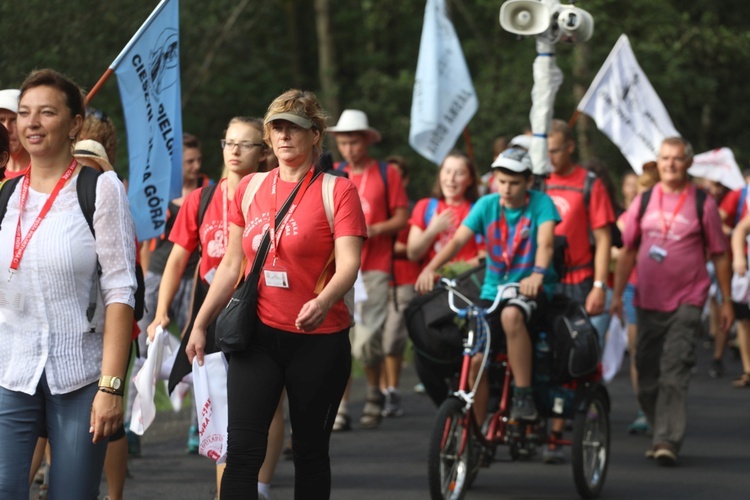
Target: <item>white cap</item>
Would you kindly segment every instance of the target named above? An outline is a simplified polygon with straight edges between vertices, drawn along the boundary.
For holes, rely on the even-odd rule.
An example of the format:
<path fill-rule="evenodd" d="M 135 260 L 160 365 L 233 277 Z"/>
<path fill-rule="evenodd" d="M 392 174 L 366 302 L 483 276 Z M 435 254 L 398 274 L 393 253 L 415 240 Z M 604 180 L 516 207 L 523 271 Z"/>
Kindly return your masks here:
<path fill-rule="evenodd" d="M 513 138 L 508 145 L 508 147 L 520 147 L 528 151 L 531 146 L 532 135 L 523 134 L 522 135 L 518 135 Z"/>
<path fill-rule="evenodd" d="M 328 127 L 327 131 L 330 133 L 339 133 L 362 132 L 368 139 L 368 143 L 375 143 L 381 141 L 381 135 L 379 131 L 369 126 L 368 117 L 364 111 L 352 109 L 348 109 L 343 111 L 336 126 Z"/>
<path fill-rule="evenodd" d="M 523 149 L 514 147 L 504 150 L 491 165 L 492 168 L 503 168 L 517 173 L 521 173 L 532 170 L 532 165 L 528 154 Z"/>
<path fill-rule="evenodd" d="M 20 93 L 20 90 L 16 89 L 7 89 L 3 90 L 0 90 L 0 108 L 9 110 L 15 113 L 18 113 L 18 105 Z"/>

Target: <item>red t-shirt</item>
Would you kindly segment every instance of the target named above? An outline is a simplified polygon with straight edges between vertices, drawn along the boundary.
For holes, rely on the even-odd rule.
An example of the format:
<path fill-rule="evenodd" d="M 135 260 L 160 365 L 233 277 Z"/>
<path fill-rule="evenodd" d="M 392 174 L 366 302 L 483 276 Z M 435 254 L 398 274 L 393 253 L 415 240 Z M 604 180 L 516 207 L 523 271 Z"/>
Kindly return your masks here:
<path fill-rule="evenodd" d="M 424 264 L 429 263 L 432 259 L 452 238 L 458 228 L 469 213 L 471 209 L 472 205 L 468 200 L 463 200 L 461 204 L 457 206 L 448 205 L 444 200 L 438 200 L 437 206 L 434 212 L 433 217 L 447 210 L 453 210 L 456 214 L 454 226 L 445 231 L 441 232 L 435 240 L 423 259 Z M 417 202 L 412 213 L 409 223 L 420 228 L 424 231 L 429 223 L 425 224 L 425 214 L 432 199 L 428 198 Z M 479 246 L 476 240 L 472 239 L 467 242 L 452 261 L 467 261 L 477 257 L 479 250 Z"/>
<path fill-rule="evenodd" d="M 566 236 L 568 247 L 566 263 L 569 272 L 559 281 L 568 284 L 578 284 L 594 275 L 593 260 L 593 254 L 589 237 L 589 228 L 598 229 L 614 223 L 615 219 L 611 202 L 604 186 L 599 179 L 595 180 L 592 187 L 588 213 L 585 208 L 583 190 L 588 171 L 577 165 L 570 174 L 563 176 L 553 173 L 547 182 L 548 186 L 547 193 L 552 199 L 561 217 L 562 221 L 555 228 L 555 235 L 562 235 Z M 549 186 L 562 186 L 569 189 L 552 188 Z"/>
<path fill-rule="evenodd" d="M 9 180 L 23 175 L 28 171 L 29 167 L 27 165 L 27 167 L 19 171 L 10 171 L 6 169 L 4 172 L 4 179 Z"/>
<path fill-rule="evenodd" d="M 367 226 L 386 221 L 389 217 L 386 202 L 385 190 L 379 164 L 376 160 L 372 160 L 362 173 L 353 174 L 349 165 L 344 168 L 359 194 L 362 208 Z M 392 250 L 393 240 L 392 235 L 380 235 L 368 239 L 363 245 L 361 271 L 368 271 L 376 270 L 391 273 Z M 408 208 L 408 199 L 399 173 L 394 167 L 387 165 L 386 176 L 388 184 L 388 205 L 391 217 L 397 208 Z"/>
<path fill-rule="evenodd" d="M 334 232 L 332 236 L 322 199 L 322 175 L 307 190 L 285 226 L 278 228 L 280 239 L 277 249 L 276 271 L 286 271 L 290 288 L 268 287 L 261 272 L 258 290 L 258 314 L 261 321 L 274 328 L 295 333 L 334 333 L 348 328 L 350 324 L 349 312 L 342 298 L 332 307 L 321 326 L 313 332 L 297 331 L 294 322 L 303 305 L 315 297 L 313 291 L 334 247 L 334 239 L 343 236 L 366 237 L 367 229 L 356 189 L 347 179 L 337 177 L 334 188 Z M 273 200 L 270 192 L 279 169 L 275 169 L 264 179 L 248 209 L 247 217 L 242 216 L 242 200 L 249 181 L 255 173 L 247 176 L 239 183 L 229 214 L 229 221 L 244 228 L 242 246 L 248 261 L 247 274 L 249 272 L 264 230 L 271 225 L 271 212 L 275 213 L 283 204 L 297 183 L 278 180 L 276 206 L 272 208 Z M 270 269 L 272 256 L 269 250 L 264 268 Z"/>
<path fill-rule="evenodd" d="M 199 188 L 191 192 L 185 199 L 169 236 L 169 241 L 179 245 L 190 253 L 194 252 L 200 244 L 202 248 L 199 275 L 206 284 L 210 282 L 225 253 L 226 247 L 226 238 L 225 221 L 228 221 L 229 207 L 231 202 L 226 198 L 226 179 L 221 179 L 206 209 L 201 227 L 198 229 L 198 216 L 201 193 L 206 187 Z"/>
<path fill-rule="evenodd" d="M 410 261 L 404 256 L 402 257 L 394 257 L 393 266 L 394 277 L 393 282 L 396 286 L 415 284 L 422 267 L 419 263 Z M 405 246 L 407 242 L 410 226 L 408 226 L 398 233 L 397 242 L 401 243 Z"/>
<path fill-rule="evenodd" d="M 726 215 L 726 219 L 723 222 L 730 227 L 735 227 L 737 221 L 741 220 L 747 213 L 748 209 L 748 202 L 750 202 L 746 197 L 745 201 L 742 206 L 738 207 L 740 201 L 741 193 L 744 188 L 731 191 L 722 200 L 719 207 L 721 212 Z M 739 218 L 738 215 L 738 208 L 739 208 Z"/>

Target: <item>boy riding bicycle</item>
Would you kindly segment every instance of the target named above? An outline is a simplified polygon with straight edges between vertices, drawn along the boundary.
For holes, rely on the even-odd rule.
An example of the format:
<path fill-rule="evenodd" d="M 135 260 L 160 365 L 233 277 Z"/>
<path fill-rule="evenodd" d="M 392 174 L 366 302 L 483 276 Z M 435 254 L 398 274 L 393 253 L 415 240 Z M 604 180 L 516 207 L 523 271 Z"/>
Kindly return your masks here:
<path fill-rule="evenodd" d="M 550 197 L 541 192 L 529 189 L 533 181 L 529 156 L 521 149 L 511 148 L 502 152 L 492 165 L 494 177 L 498 192 L 480 198 L 448 244 L 426 265 L 417 280 L 415 287 L 422 294 L 433 289 L 437 270 L 455 256 L 465 244 L 478 234 L 484 237 L 487 253 L 487 267 L 480 298 L 487 301 L 493 301 L 501 284 L 520 283 L 519 296 L 507 302 L 499 313 L 499 326 L 496 318 L 488 318 L 492 331 L 493 352 L 499 338 L 496 325 L 506 334 L 508 356 L 515 383 L 510 419 L 532 421 L 538 417 L 531 386 L 532 358 L 530 330 L 543 315 L 546 303 L 552 296 L 558 278 L 552 266 L 555 224 L 561 219 Z M 489 386 L 485 371 L 475 393 L 475 414 L 477 422 L 482 425 L 486 417 L 489 397 Z M 470 377 L 473 385 L 484 357 L 480 352 L 472 358 Z"/>

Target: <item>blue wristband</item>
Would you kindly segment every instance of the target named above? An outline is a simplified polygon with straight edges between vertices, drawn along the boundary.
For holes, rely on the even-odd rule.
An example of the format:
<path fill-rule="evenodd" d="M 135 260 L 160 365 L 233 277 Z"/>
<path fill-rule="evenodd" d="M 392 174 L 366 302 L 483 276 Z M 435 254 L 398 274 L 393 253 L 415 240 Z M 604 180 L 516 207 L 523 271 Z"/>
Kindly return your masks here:
<path fill-rule="evenodd" d="M 532 273 L 536 273 L 546 276 L 547 272 L 547 269 L 539 266 L 534 266 L 532 270 Z"/>

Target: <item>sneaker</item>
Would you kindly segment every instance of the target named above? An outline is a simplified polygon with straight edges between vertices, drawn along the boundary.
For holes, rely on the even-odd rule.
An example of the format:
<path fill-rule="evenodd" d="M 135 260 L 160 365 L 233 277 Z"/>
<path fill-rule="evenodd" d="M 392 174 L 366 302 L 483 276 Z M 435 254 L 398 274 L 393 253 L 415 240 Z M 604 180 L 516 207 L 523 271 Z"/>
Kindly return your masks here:
<path fill-rule="evenodd" d="M 187 444 L 187 452 L 190 454 L 198 454 L 199 450 L 200 440 L 197 426 L 191 426 L 189 429 Z"/>
<path fill-rule="evenodd" d="M 708 373 L 711 378 L 721 378 L 724 373 L 724 368 L 723 363 L 721 359 L 713 359 L 711 363 L 709 368 Z"/>
<path fill-rule="evenodd" d="M 126 436 L 128 451 L 128 455 L 131 457 L 141 457 L 141 446 L 140 437 L 129 429 L 129 424 L 126 423 L 125 427 L 126 429 Z"/>
<path fill-rule="evenodd" d="M 654 447 L 650 447 L 650 448 L 646 450 L 644 454 L 645 458 L 650 459 L 654 459 L 655 454 L 656 452 L 656 448 Z"/>
<path fill-rule="evenodd" d="M 521 420 L 532 421 L 537 419 L 538 415 L 533 398 L 533 394 L 529 393 L 521 396 L 513 395 L 512 405 L 510 415 L 510 420 Z"/>
<path fill-rule="evenodd" d="M 414 391 L 415 392 L 419 394 L 426 394 L 426 390 L 424 384 L 420 382 L 415 385 L 413 389 Z"/>
<path fill-rule="evenodd" d="M 655 447 L 653 456 L 656 460 L 661 466 L 667 466 L 667 467 L 676 465 L 677 455 L 672 446 L 668 443 L 660 443 Z"/>
<path fill-rule="evenodd" d="M 391 390 L 386 392 L 385 399 L 384 408 L 382 412 L 382 417 L 400 417 L 404 415 L 404 411 L 401 406 L 401 401 L 400 394 L 395 390 Z"/>
<path fill-rule="evenodd" d="M 558 446 L 550 444 L 543 451 L 542 457 L 543 463 L 548 464 L 560 464 L 564 462 L 565 457 L 562 448 Z"/>
<path fill-rule="evenodd" d="M 632 435 L 639 434 L 648 434 L 650 431 L 650 427 L 646 418 L 643 412 L 639 410 L 636 418 L 628 427 L 628 433 Z"/>

